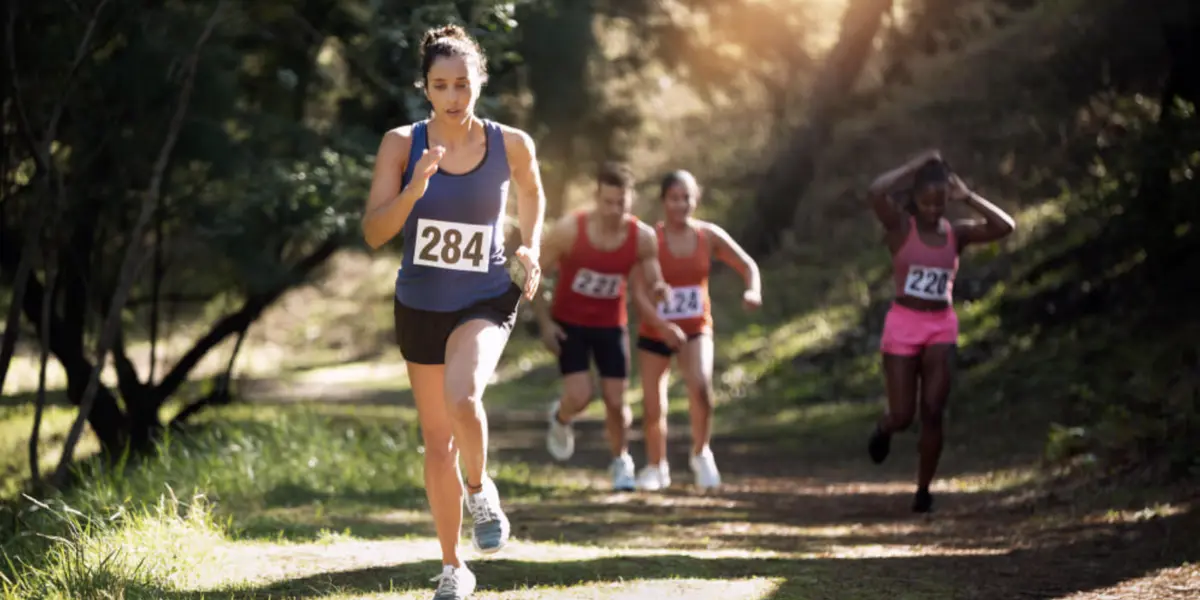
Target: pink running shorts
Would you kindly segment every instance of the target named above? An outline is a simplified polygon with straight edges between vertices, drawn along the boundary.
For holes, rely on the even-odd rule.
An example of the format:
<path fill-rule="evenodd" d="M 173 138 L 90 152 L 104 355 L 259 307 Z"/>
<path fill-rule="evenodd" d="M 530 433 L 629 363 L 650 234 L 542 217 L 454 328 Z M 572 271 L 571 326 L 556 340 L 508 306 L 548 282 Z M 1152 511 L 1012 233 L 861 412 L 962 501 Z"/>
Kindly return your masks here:
<path fill-rule="evenodd" d="M 903 356 L 916 356 L 926 346 L 937 344 L 957 344 L 959 325 L 957 315 L 952 307 L 937 311 L 920 311 L 894 303 L 886 315 L 881 343 L 882 353 Z"/>

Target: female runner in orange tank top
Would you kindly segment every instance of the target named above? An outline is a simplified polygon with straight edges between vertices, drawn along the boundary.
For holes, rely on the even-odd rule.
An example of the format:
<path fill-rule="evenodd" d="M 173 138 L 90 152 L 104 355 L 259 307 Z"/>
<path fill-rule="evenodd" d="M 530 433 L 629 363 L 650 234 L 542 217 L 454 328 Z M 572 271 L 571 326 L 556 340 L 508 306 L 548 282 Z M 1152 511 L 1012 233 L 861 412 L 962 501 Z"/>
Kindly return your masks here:
<path fill-rule="evenodd" d="M 631 277 L 634 284 L 633 296 L 641 316 L 638 349 L 642 385 L 647 462 L 636 482 L 640 489 L 651 491 L 663 489 L 671 483 L 666 455 L 668 374 L 672 355 L 676 355 L 688 390 L 692 437 L 689 465 L 695 476 L 695 484 L 702 489 L 720 486 L 720 475 L 709 445 L 712 427 L 713 324 L 708 286 L 711 262 L 714 257 L 740 272 L 746 283 L 742 304 L 750 311 L 761 306 L 761 285 L 758 265 L 724 230 L 715 224 L 691 218 L 702 191 L 690 172 L 680 170 L 668 174 L 661 183 L 660 198 L 663 202 L 664 220 L 657 225 L 658 255 L 664 278 L 672 290 L 669 300 L 656 305 L 651 301 L 639 277 Z"/>
<path fill-rule="evenodd" d="M 892 255 L 896 298 L 884 322 L 881 349 L 887 394 L 887 411 L 870 437 L 867 450 L 874 463 L 882 463 L 889 453 L 891 434 L 908 429 L 917 411 L 919 386 L 920 418 L 918 485 L 912 508 L 916 512 L 928 512 L 933 507 L 929 487 L 937 467 L 943 444 L 943 413 L 950 391 L 952 370 L 958 334 L 958 321 L 952 305 L 952 290 L 961 252 L 966 245 L 997 241 L 1013 232 L 1016 224 L 1009 215 L 969 189 L 949 168 L 937 151 L 927 151 L 898 168 L 877 177 L 867 193 L 873 210 L 886 231 L 886 242 Z M 983 216 L 984 221 L 970 220 L 951 223 L 944 217 L 947 200 L 962 202 Z M 900 206 L 891 197 L 891 190 L 903 180 L 911 180 L 911 196 Z"/>

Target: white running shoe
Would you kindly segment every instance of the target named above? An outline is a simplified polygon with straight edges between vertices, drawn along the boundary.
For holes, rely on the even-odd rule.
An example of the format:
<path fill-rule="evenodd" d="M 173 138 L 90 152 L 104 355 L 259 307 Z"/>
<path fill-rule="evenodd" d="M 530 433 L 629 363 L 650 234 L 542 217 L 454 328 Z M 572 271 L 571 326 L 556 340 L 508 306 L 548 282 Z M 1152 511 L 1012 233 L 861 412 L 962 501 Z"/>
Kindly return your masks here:
<path fill-rule="evenodd" d="M 501 550 L 506 544 L 510 535 L 510 522 L 501 507 L 498 491 L 492 478 L 484 476 L 481 492 L 466 494 L 466 505 L 473 518 L 472 538 L 475 549 L 482 554 L 493 554 Z"/>
<path fill-rule="evenodd" d="M 637 485 L 638 489 L 646 491 L 659 491 L 668 488 L 671 482 L 668 462 L 664 460 L 657 465 L 648 465 L 641 470 L 637 479 Z"/>
<path fill-rule="evenodd" d="M 689 462 L 691 469 L 695 476 L 695 485 L 701 489 L 712 489 L 720 486 L 721 482 L 721 477 L 716 465 L 711 449 L 706 446 L 700 454 L 692 456 Z"/>
<path fill-rule="evenodd" d="M 431 580 L 438 583 L 433 600 L 464 600 L 475 591 L 476 583 L 476 577 L 467 567 L 465 563 L 460 567 L 444 564 L 442 574 Z"/>
<path fill-rule="evenodd" d="M 558 419 L 560 400 L 555 400 L 551 405 L 548 415 L 547 448 L 552 457 L 559 461 L 566 461 L 574 454 L 574 433 L 571 424 L 562 424 Z"/>
<path fill-rule="evenodd" d="M 632 491 L 636 489 L 636 483 L 634 474 L 635 468 L 634 462 L 629 454 L 626 453 L 614 459 L 610 467 L 610 471 L 612 476 L 613 488 L 616 491 Z"/>

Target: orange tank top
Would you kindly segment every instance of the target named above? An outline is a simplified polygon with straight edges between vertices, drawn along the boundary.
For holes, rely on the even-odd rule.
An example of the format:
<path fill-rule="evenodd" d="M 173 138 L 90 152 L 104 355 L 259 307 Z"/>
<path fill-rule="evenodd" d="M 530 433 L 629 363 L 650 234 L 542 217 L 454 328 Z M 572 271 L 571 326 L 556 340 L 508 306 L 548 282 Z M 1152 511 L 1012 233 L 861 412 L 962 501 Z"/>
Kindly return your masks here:
<path fill-rule="evenodd" d="M 622 245 L 613 251 L 602 251 L 592 246 L 587 233 L 587 212 L 579 212 L 577 219 L 577 234 L 573 246 L 560 260 L 560 274 L 554 291 L 551 314 L 554 319 L 572 325 L 590 327 L 619 327 L 627 325 L 626 298 L 627 276 L 637 261 L 638 233 L 638 220 L 631 216 L 627 224 L 627 235 Z"/>
<path fill-rule="evenodd" d="M 692 336 L 711 331 L 713 324 L 708 285 L 711 266 L 711 246 L 706 232 L 701 227 L 691 227 L 697 238 L 694 250 L 687 256 L 676 256 L 671 253 L 663 222 L 656 225 L 659 259 L 665 282 L 672 287 L 672 291 L 668 302 L 660 302 L 657 307 L 658 316 L 677 325 L 685 335 Z M 662 333 L 643 319 L 639 328 L 639 336 L 661 341 Z"/>

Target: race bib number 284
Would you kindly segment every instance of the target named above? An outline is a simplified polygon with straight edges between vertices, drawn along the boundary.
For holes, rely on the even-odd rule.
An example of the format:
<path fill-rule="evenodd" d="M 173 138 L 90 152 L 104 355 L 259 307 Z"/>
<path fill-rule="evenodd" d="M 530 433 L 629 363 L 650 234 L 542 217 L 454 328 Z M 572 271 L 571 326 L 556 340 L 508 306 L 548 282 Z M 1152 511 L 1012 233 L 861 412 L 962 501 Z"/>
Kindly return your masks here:
<path fill-rule="evenodd" d="M 491 226 L 460 223 L 429 219 L 419 219 L 417 223 L 417 239 L 413 259 L 413 264 L 429 267 L 461 271 L 485 272 L 489 270 L 489 255 L 491 247 L 493 230 Z"/>

